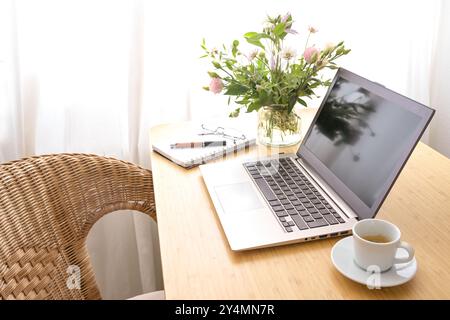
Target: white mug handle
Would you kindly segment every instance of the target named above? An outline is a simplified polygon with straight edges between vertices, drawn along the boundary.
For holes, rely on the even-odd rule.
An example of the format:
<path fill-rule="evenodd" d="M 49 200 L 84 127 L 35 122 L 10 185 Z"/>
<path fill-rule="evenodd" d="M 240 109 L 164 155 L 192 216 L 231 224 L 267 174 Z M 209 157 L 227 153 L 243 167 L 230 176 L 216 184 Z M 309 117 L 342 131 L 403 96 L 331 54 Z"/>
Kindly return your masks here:
<path fill-rule="evenodd" d="M 394 260 L 394 264 L 406 263 L 410 261 L 414 258 L 415 249 L 409 244 L 407 242 L 401 241 L 400 245 L 399 245 L 398 249 L 402 248 L 406 250 L 408 253 L 408 257 L 402 258 L 395 258 Z"/>

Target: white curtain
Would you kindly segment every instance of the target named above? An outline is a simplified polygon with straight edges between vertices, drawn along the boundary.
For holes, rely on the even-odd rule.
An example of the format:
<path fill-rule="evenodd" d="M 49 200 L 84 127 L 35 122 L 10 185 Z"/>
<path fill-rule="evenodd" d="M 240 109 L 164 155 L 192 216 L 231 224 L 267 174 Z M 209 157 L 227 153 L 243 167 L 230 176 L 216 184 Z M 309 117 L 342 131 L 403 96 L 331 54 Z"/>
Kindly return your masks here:
<path fill-rule="evenodd" d="M 141 130 L 141 101 L 143 82 L 143 10 L 141 1 L 58 1 L 54 0 L 32 1 L 1 1 L 0 74 L 0 162 L 31 155 L 65 152 L 80 152 L 111 156 L 148 166 L 149 147 L 138 147 L 139 135 L 148 129 L 148 125 Z M 106 298 L 127 298 L 141 293 L 162 289 L 162 281 L 159 248 L 156 225 L 147 217 L 137 213 L 119 212 L 105 217 L 95 225 L 88 238 L 88 248 L 102 295 Z"/>
<path fill-rule="evenodd" d="M 320 30 L 313 40 L 319 47 L 330 41 L 345 40 L 352 53 L 339 62 L 345 67 L 436 109 L 437 113 L 424 140 L 450 157 L 450 96 L 446 87 L 449 82 L 450 30 L 450 7 L 447 1 L 435 0 L 364 1 L 350 0 L 335 1 L 273 0 L 184 1 L 104 0 L 0 0 L 0 162 L 35 154 L 63 152 L 85 152 L 113 156 L 149 167 L 150 126 L 160 123 L 227 115 L 226 97 L 213 95 L 200 89 L 210 81 L 205 71 L 209 68 L 207 62 L 198 58 L 202 53 L 199 45 L 204 37 L 208 46 L 219 46 L 241 37 L 244 32 L 259 29 L 267 14 L 291 12 L 295 21 L 294 27 L 300 34 L 289 44 L 300 54 L 307 28 L 311 24 Z M 156 226 L 139 214 L 117 213 L 106 217 L 95 226 L 88 243 L 98 281 L 103 295 L 108 298 L 125 298 L 136 294 L 163 288 Z"/>

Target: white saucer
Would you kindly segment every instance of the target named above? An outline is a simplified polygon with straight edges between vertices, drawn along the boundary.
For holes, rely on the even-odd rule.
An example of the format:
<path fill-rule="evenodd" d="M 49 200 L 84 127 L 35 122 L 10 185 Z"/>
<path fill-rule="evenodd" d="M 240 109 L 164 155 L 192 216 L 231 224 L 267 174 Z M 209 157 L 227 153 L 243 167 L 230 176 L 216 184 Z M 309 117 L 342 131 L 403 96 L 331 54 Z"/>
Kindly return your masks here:
<path fill-rule="evenodd" d="M 357 266 L 353 259 L 353 237 L 349 236 L 341 240 L 335 244 L 331 252 L 331 258 L 334 265 L 344 276 L 354 281 L 367 286 L 370 288 L 377 288 L 397 286 L 405 283 L 413 278 L 417 270 L 417 262 L 415 258 L 410 262 L 403 264 L 397 264 L 387 271 L 376 274 L 372 272 L 368 272 Z M 398 257 L 406 256 L 404 251 L 400 250 L 397 256 Z"/>

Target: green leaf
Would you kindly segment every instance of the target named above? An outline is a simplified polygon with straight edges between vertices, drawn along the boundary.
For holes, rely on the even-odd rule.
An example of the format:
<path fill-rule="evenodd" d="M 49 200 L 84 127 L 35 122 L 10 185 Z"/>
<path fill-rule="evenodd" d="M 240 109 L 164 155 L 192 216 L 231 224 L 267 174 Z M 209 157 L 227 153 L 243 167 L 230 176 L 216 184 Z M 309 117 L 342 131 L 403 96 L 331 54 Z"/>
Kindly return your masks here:
<path fill-rule="evenodd" d="M 244 34 L 244 38 L 252 38 L 258 35 L 258 33 L 256 32 L 248 32 Z"/>
<path fill-rule="evenodd" d="M 213 66 L 219 69 L 221 68 L 221 67 L 220 63 L 216 62 L 217 61 L 212 61 Z"/>
<path fill-rule="evenodd" d="M 239 41 L 238 40 L 234 40 L 232 44 L 232 53 L 233 57 L 236 57 L 237 51 L 238 53 L 238 48 L 237 48 L 239 44 Z"/>
<path fill-rule="evenodd" d="M 201 88 L 207 91 L 209 91 L 210 90 L 208 86 L 204 86 Z"/>
<path fill-rule="evenodd" d="M 249 113 L 253 111 L 257 111 L 261 106 L 258 100 L 256 100 L 250 104 L 247 108 L 247 111 L 245 112 Z"/>
<path fill-rule="evenodd" d="M 230 116 L 228 117 L 232 117 L 234 118 L 239 116 L 240 110 L 238 107 L 237 109 L 236 109 L 228 115 Z"/>
<path fill-rule="evenodd" d="M 290 113 L 293 109 L 297 100 L 297 98 L 296 94 L 295 94 L 291 96 L 288 103 L 288 113 Z"/>
<path fill-rule="evenodd" d="M 267 34 L 254 32 L 249 32 L 245 34 L 244 33 L 244 38 L 245 38 L 247 42 L 253 45 L 260 47 L 260 48 L 265 49 L 265 48 L 260 41 L 261 39 L 265 38 L 269 38 L 269 36 Z"/>
<path fill-rule="evenodd" d="M 248 43 L 259 47 L 263 49 L 265 49 L 265 48 L 260 41 L 260 40 L 253 38 L 246 38 L 246 39 Z"/>
<path fill-rule="evenodd" d="M 247 93 L 248 88 L 238 83 L 233 83 L 229 85 L 228 86 L 226 92 L 223 94 L 228 95 L 234 95 L 236 96 L 244 94 L 246 91 Z"/>
<path fill-rule="evenodd" d="M 277 37 L 281 37 L 285 31 L 286 24 L 284 23 L 280 23 L 278 24 L 277 24 L 273 30 L 273 32 Z"/>
<path fill-rule="evenodd" d="M 220 78 L 218 74 L 214 72 L 210 71 L 208 71 L 208 75 L 212 78 Z"/>
<path fill-rule="evenodd" d="M 299 98 L 297 98 L 297 102 L 298 102 L 302 105 L 306 107 L 307 107 L 307 103 L 303 100 Z"/>
<path fill-rule="evenodd" d="M 259 94 L 259 99 L 258 97 L 259 105 L 263 106 L 271 103 L 271 98 L 269 94 L 265 91 L 261 91 Z"/>

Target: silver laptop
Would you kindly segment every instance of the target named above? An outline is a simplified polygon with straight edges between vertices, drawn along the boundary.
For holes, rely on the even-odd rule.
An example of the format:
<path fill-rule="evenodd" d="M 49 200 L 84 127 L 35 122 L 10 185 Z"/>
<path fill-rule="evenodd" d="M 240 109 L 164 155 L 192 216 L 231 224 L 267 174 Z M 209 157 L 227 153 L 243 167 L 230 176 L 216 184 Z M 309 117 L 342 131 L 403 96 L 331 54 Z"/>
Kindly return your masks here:
<path fill-rule="evenodd" d="M 204 180 L 232 250 L 242 250 L 308 241 L 349 234 L 354 223 L 362 219 L 373 218 L 379 209 L 434 113 L 431 109 L 344 69 L 339 69 L 319 109 L 296 154 L 282 154 L 269 158 L 240 161 L 233 160 L 199 166 Z"/>

